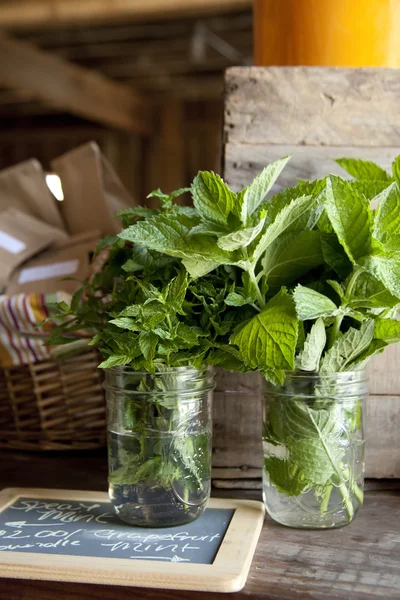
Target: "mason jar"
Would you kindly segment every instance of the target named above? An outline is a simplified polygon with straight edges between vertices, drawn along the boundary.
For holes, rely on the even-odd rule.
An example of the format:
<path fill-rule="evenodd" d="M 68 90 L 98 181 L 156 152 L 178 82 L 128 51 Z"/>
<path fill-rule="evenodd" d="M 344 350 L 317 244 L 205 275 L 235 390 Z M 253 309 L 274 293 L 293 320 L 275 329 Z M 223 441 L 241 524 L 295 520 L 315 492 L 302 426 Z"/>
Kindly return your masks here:
<path fill-rule="evenodd" d="M 368 391 L 366 374 L 364 370 L 344 372 L 327 376 L 300 372 L 288 372 L 283 386 L 275 386 L 265 382 L 263 398 L 263 498 L 268 513 L 276 521 L 286 526 L 300 528 L 329 528 L 340 527 L 353 521 L 363 501 L 364 461 L 363 407 Z"/>
<path fill-rule="evenodd" d="M 212 434 L 211 399 L 214 382 L 213 369 L 206 367 L 198 370 L 191 367 L 168 368 L 153 374 L 146 372 L 137 372 L 128 367 L 116 367 L 105 371 L 105 384 L 107 406 L 109 480 L 109 495 L 119 519 L 132 525 L 146 527 L 167 527 L 179 525 L 193 521 L 203 513 L 210 495 L 211 483 L 211 438 Z"/>

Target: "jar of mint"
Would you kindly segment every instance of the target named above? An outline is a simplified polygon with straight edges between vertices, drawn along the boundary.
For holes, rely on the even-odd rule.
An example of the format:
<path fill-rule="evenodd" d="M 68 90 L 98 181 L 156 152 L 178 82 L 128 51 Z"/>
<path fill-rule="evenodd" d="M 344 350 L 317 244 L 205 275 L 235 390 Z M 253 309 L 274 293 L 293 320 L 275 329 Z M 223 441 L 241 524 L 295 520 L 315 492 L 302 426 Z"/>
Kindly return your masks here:
<path fill-rule="evenodd" d="M 341 372 L 325 376 L 317 373 L 287 372 L 283 386 L 275 386 L 266 382 L 264 386 L 263 403 L 263 494 L 266 510 L 274 520 L 286 526 L 300 528 L 329 528 L 340 527 L 349 523 L 354 519 L 363 502 L 364 446 L 362 419 L 364 402 L 368 392 L 366 374 L 364 370 L 349 372 Z"/>
<path fill-rule="evenodd" d="M 107 405 L 109 474 L 109 496 L 119 518 L 129 524 L 145 527 L 169 527 L 185 524 L 198 518 L 206 508 L 211 488 L 211 437 L 212 431 L 211 408 L 211 398 L 214 381 L 213 370 L 209 367 L 198 369 L 187 367 L 166 368 L 153 374 L 146 372 L 137 372 L 128 366 L 105 369 L 105 384 Z"/>

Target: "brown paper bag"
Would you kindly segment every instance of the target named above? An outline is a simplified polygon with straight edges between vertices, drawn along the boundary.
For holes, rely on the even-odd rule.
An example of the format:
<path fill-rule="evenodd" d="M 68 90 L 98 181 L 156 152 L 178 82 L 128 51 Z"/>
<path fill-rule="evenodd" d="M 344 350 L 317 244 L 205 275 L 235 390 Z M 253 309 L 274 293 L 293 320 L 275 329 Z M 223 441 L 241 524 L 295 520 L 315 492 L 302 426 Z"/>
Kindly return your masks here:
<path fill-rule="evenodd" d="M 102 235 L 115 234 L 121 230 L 120 222 L 114 215 L 119 211 L 135 204 L 119 179 L 112 166 L 102 154 L 96 142 L 90 142 L 71 151 L 52 161 L 52 168 L 61 178 L 65 200 L 61 204 L 61 211 L 70 233 L 75 234 L 95 229 L 100 230 Z"/>
<path fill-rule="evenodd" d="M 45 223 L 30 215 L 14 208 L 10 208 L 0 212 L 0 292 L 6 284 L 9 278 L 14 269 L 33 256 L 56 241 L 60 241 L 67 237 L 65 232 Z"/>
<path fill-rule="evenodd" d="M 94 248 L 96 248 L 97 245 L 102 236 L 100 230 L 93 230 L 66 237 L 63 239 L 58 240 L 55 244 L 52 244 L 52 249 L 57 250 L 67 248 L 76 245 L 88 244 Z"/>
<path fill-rule="evenodd" d="M 41 165 L 36 159 L 28 160 L 6 169 L 0 172 L 0 212 L 13 207 L 64 231 L 65 227 L 58 206 L 58 201 L 54 198 L 46 184 L 45 175 Z"/>
<path fill-rule="evenodd" d="M 90 261 L 98 240 L 89 241 L 75 244 L 56 250 L 49 250 L 29 261 L 14 272 L 5 293 L 10 296 L 21 293 L 53 293 L 63 291 L 72 294 L 82 286 L 81 282 L 88 280 L 91 274 Z M 65 280 L 68 276 L 78 280 Z"/>

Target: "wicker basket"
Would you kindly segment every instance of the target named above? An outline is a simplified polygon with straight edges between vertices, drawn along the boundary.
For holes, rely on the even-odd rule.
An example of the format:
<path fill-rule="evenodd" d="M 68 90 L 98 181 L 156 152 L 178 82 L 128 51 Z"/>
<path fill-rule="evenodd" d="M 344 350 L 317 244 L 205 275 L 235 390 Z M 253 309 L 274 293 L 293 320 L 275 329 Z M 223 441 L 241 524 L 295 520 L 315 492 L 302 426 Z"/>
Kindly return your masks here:
<path fill-rule="evenodd" d="M 106 418 L 102 371 L 98 369 L 99 357 L 96 351 L 92 350 L 74 357 L 58 361 L 52 360 L 17 367 L 0 369 L 0 448 L 32 450 L 70 450 L 91 449 L 106 446 Z"/>

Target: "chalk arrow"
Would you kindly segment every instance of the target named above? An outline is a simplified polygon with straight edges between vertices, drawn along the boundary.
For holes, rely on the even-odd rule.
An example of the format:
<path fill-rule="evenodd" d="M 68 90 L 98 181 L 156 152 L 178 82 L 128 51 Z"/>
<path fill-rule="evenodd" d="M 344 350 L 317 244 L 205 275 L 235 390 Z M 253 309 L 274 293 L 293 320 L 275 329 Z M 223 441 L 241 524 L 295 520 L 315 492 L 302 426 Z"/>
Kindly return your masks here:
<path fill-rule="evenodd" d="M 141 560 L 157 560 L 161 561 L 178 562 L 190 562 L 190 559 L 185 559 L 175 555 L 173 557 L 153 556 L 133 556 L 129 557 L 132 559 Z"/>
<path fill-rule="evenodd" d="M 59 527 L 61 523 L 44 524 L 46 523 L 34 524 L 30 524 L 25 521 L 16 521 L 14 522 L 8 522 L 4 524 L 7 526 L 16 528 L 29 527 L 49 527 L 54 526 Z"/>
<path fill-rule="evenodd" d="M 189 559 L 180 558 L 179 556 L 175 555 L 174 555 L 171 562 L 187 562 L 191 560 Z"/>

